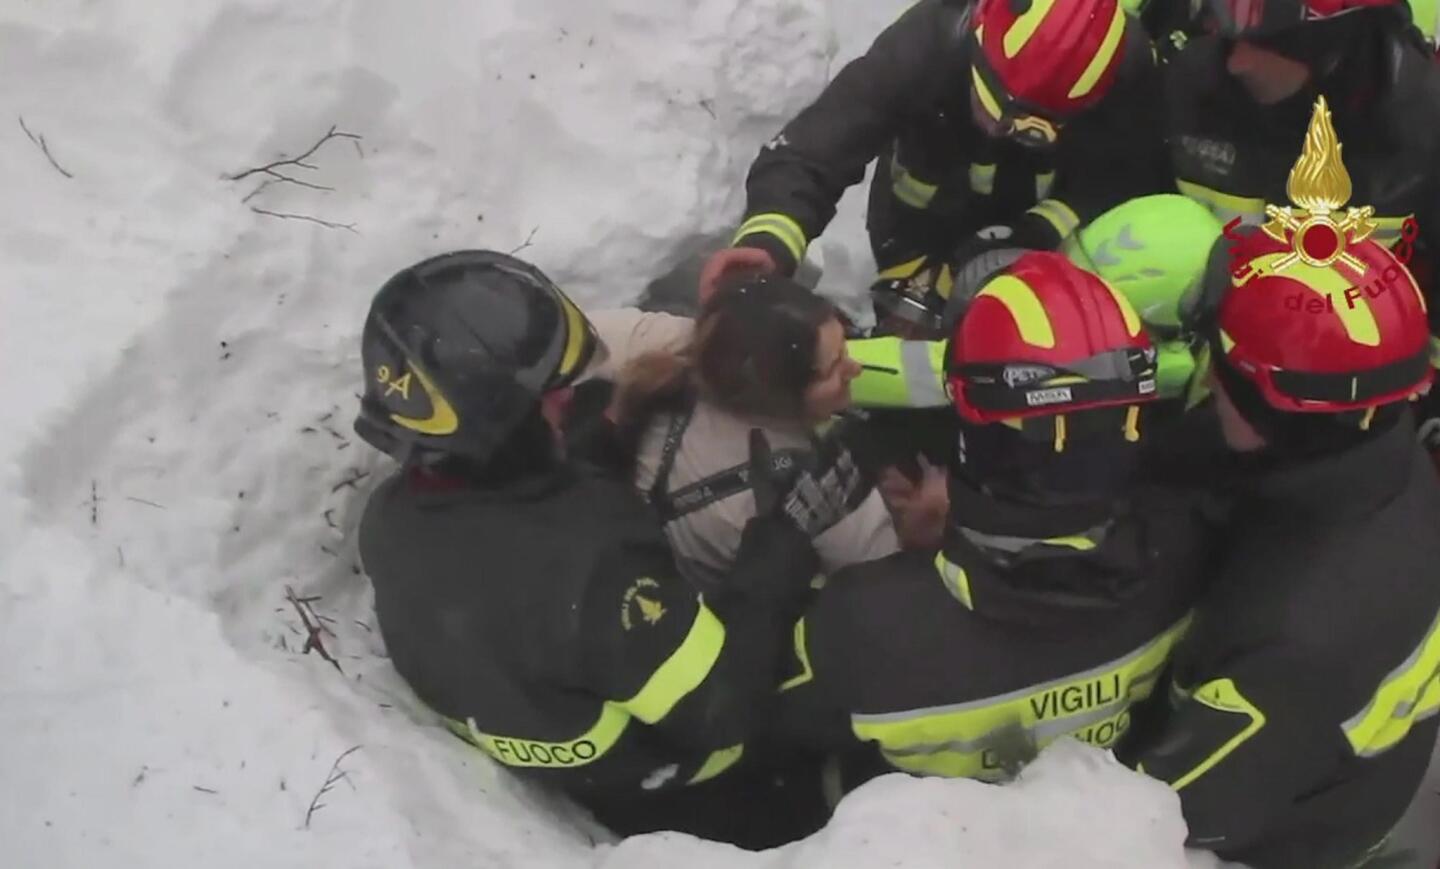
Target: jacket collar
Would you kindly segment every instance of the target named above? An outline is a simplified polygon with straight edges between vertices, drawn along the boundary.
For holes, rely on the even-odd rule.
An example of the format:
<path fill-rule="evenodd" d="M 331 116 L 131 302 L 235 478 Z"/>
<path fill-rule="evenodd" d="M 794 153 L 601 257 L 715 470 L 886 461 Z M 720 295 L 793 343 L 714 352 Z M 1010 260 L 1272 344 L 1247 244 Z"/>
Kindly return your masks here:
<path fill-rule="evenodd" d="M 1255 503 L 1289 516 L 1339 519 L 1372 513 L 1399 494 L 1405 487 L 1413 468 L 1413 454 L 1417 448 L 1409 414 L 1394 423 L 1387 431 L 1370 440 L 1341 452 L 1322 456 L 1260 472 L 1240 486 L 1241 492 L 1252 497 Z"/>
<path fill-rule="evenodd" d="M 1095 612 L 1115 609 L 1140 591 L 1144 578 L 1143 543 L 1126 502 L 1077 507 L 1048 508 L 1019 505 L 991 497 L 956 479 L 952 479 L 950 524 L 934 564 L 940 579 L 960 604 L 986 617 L 1038 626 L 1052 626 L 1093 616 Z"/>

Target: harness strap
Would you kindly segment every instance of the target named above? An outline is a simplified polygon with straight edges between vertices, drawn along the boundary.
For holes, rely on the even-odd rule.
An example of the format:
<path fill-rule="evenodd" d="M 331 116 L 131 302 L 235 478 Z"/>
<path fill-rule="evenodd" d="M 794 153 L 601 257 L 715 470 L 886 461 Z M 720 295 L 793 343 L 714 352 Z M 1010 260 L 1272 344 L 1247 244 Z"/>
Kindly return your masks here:
<path fill-rule="evenodd" d="M 695 412 L 695 400 L 692 395 L 683 408 L 672 416 L 666 433 L 656 477 L 647 494 L 647 498 L 664 525 L 751 488 L 749 463 L 725 468 L 673 492 L 669 491 L 669 481 L 679 449 Z M 809 455 L 806 450 L 793 448 L 772 451 L 770 473 L 788 478 L 797 473 Z"/>

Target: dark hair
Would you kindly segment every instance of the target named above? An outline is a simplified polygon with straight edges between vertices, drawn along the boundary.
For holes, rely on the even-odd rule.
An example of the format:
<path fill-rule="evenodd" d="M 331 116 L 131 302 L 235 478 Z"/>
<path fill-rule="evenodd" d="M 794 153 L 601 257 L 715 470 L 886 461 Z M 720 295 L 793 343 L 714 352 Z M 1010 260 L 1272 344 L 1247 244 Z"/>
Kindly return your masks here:
<path fill-rule="evenodd" d="M 620 424 L 628 439 L 638 438 L 652 415 L 694 393 L 736 414 L 798 420 L 803 415 L 804 393 L 815 377 L 815 355 L 820 327 L 838 316 L 834 305 L 791 279 L 771 276 L 749 276 L 723 285 L 701 308 L 690 343 L 676 352 L 647 353 L 630 362 L 620 374 L 616 405 Z"/>

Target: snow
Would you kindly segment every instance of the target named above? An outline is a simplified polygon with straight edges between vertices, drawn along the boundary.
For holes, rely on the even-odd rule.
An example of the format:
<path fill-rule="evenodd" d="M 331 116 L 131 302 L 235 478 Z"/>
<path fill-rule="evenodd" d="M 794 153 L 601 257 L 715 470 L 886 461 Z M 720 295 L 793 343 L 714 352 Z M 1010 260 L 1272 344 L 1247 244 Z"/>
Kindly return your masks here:
<path fill-rule="evenodd" d="M 568 805 L 521 783 L 437 727 L 385 662 L 352 534 L 365 493 L 388 466 L 349 432 L 359 378 L 357 331 L 372 292 L 400 266 L 457 247 L 519 248 L 586 303 L 627 303 L 725 240 L 743 204 L 740 182 L 754 151 L 907 4 L 901 0 L 696 0 L 682 5 L 640 0 L 442 0 L 405 4 L 368 0 L 7 0 L 0 24 L 0 118 L 24 118 L 0 138 L 0 342 L 8 361 L 0 460 L 0 866 L 30 867 L 577 867 L 957 865 L 1157 867 L 1214 865 L 1208 856 L 1182 854 L 1184 831 L 1173 794 L 1084 746 L 1058 744 L 1010 788 L 886 776 L 847 798 L 831 826 L 808 841 L 761 855 L 665 833 L 618 844 Z M 856 192 L 818 249 L 823 290 L 857 301 L 870 267 Z M 303 647 L 301 620 L 287 587 L 327 620 L 324 641 L 343 673 Z M 333 127 L 338 134 L 287 174 L 314 187 L 239 172 L 308 150 Z"/>

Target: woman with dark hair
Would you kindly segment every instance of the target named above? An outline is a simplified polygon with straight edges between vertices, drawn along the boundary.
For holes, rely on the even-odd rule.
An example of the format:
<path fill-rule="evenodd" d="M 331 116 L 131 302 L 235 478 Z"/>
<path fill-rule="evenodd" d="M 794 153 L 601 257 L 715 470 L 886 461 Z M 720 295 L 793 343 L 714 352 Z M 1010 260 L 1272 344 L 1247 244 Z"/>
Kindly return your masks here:
<path fill-rule="evenodd" d="M 756 512 L 746 468 L 750 430 L 760 428 L 774 447 L 774 466 L 815 468 L 817 478 L 832 464 L 842 473 L 853 473 L 850 457 L 832 433 L 818 434 L 850 401 L 849 385 L 861 369 L 849 356 L 839 315 L 830 303 L 794 281 L 774 276 L 752 276 L 725 286 L 703 305 L 688 342 L 630 358 L 620 370 L 614 412 L 624 438 L 635 451 L 635 482 L 660 513 L 677 559 L 702 590 L 733 562 L 745 524 Z M 899 547 L 892 521 L 879 494 L 866 484 L 855 488 L 852 512 L 813 539 L 825 570 L 889 555 Z"/>

